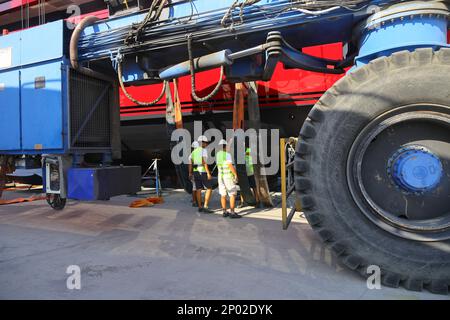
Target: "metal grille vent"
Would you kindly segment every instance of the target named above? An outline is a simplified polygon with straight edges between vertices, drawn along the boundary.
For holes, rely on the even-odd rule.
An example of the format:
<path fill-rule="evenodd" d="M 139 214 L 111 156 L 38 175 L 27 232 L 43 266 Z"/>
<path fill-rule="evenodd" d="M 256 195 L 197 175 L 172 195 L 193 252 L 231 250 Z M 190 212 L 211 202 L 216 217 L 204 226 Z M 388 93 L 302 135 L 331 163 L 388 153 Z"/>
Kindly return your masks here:
<path fill-rule="evenodd" d="M 109 82 L 90 77 L 79 73 L 74 70 L 70 70 L 69 92 L 70 102 L 70 144 L 72 149 L 99 149 L 111 147 L 111 110 L 110 106 L 113 100 L 113 90 L 112 86 Z"/>

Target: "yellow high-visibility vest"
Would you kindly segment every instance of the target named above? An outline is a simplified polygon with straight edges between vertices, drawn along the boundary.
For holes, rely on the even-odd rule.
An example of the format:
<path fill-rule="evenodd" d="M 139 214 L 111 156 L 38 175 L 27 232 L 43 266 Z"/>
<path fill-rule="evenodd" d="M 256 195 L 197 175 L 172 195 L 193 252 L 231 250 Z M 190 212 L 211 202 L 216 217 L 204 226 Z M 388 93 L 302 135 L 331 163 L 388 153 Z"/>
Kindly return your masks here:
<path fill-rule="evenodd" d="M 206 172 L 205 166 L 203 164 L 203 148 L 201 147 L 197 147 L 199 148 L 194 149 L 191 154 L 191 161 L 193 165 L 193 169 L 194 171 L 198 171 L 200 173 Z"/>
<path fill-rule="evenodd" d="M 219 176 L 225 178 L 232 178 L 232 172 L 226 160 L 227 160 L 227 155 L 231 156 L 228 152 L 224 151 L 218 151 L 216 155 L 216 160 L 218 171 Z"/>
<path fill-rule="evenodd" d="M 251 150 L 252 149 L 248 148 L 246 150 L 245 160 L 246 166 L 246 170 L 247 176 L 251 176 L 254 175 L 254 171 L 252 158 L 251 155 Z"/>

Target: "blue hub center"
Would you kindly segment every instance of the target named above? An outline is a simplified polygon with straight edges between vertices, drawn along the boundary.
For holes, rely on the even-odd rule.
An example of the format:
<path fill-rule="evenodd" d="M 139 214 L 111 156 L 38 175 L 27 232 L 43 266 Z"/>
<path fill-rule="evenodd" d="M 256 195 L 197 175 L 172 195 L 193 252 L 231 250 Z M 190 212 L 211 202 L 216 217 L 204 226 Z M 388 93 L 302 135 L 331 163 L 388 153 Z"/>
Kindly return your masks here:
<path fill-rule="evenodd" d="M 440 159 L 429 151 L 422 147 L 410 147 L 406 148 L 403 148 L 396 152 L 389 162 L 391 175 L 396 185 L 405 191 L 413 193 L 423 193 L 435 189 L 438 185 L 443 174 L 443 169 Z"/>

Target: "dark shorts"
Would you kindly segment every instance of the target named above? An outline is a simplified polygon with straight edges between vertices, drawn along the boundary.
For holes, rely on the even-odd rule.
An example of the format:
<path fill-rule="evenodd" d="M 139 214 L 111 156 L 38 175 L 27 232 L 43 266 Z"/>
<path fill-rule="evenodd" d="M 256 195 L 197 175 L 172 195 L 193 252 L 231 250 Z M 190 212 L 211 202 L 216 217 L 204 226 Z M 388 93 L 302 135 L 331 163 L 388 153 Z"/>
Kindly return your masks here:
<path fill-rule="evenodd" d="M 208 180 L 207 175 L 207 173 L 204 173 L 194 172 L 194 179 L 195 185 L 197 190 L 202 190 L 203 188 L 207 189 L 211 189 L 212 188 L 212 184 L 210 180 Z"/>
<path fill-rule="evenodd" d="M 248 176 L 248 179 L 250 188 L 251 188 L 255 189 L 256 187 L 256 183 L 254 175 L 250 175 L 252 176 Z"/>

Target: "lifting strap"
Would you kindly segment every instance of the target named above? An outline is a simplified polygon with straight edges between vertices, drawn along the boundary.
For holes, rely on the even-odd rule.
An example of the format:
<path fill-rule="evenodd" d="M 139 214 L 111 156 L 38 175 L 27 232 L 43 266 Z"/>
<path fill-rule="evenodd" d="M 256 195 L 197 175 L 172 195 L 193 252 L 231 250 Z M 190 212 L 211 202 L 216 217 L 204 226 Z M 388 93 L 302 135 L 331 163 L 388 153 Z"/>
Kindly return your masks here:
<path fill-rule="evenodd" d="M 235 86 L 235 95 L 233 111 L 233 129 L 235 130 L 240 129 L 244 129 L 244 91 L 245 89 L 243 84 L 241 83 L 236 83 Z"/>
<path fill-rule="evenodd" d="M 165 87 L 166 105 L 166 123 L 169 125 L 174 126 L 175 124 L 175 108 L 170 87 L 170 85 L 166 85 Z"/>
<path fill-rule="evenodd" d="M 136 200 L 132 202 L 129 206 L 130 208 L 134 208 L 145 207 L 153 206 L 156 204 L 160 204 L 164 202 L 163 198 L 161 197 L 148 197 L 150 198 Z"/>
<path fill-rule="evenodd" d="M 47 199 L 46 198 L 46 196 L 31 196 L 33 197 L 25 198 L 19 198 L 8 200 L 0 200 L 0 205 L 4 205 L 20 203 L 27 202 L 38 201 Z"/>
<path fill-rule="evenodd" d="M 178 79 L 174 79 L 173 81 L 174 91 L 174 118 L 175 124 L 177 129 L 182 128 L 183 128 L 182 116 L 181 107 L 181 103 L 179 95 L 178 84 Z"/>

